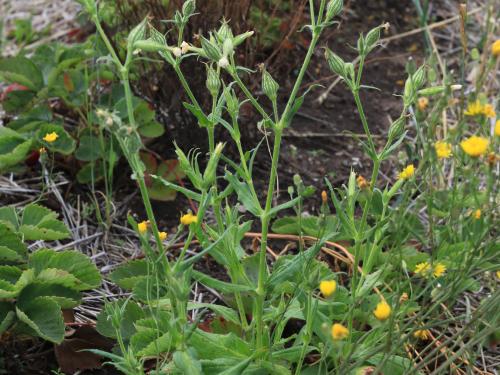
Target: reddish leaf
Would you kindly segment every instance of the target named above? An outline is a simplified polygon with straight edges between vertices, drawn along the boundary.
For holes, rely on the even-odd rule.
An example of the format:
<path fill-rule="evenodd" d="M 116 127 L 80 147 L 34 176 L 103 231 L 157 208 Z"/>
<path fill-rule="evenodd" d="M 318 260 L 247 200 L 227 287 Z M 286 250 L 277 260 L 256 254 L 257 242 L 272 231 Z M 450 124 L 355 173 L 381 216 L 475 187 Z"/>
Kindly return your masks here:
<path fill-rule="evenodd" d="M 95 369 L 100 368 L 102 363 L 102 358 L 95 354 L 84 350 L 89 349 L 98 349 L 108 351 L 112 349 L 113 345 L 112 341 L 100 335 L 93 327 L 87 326 L 82 326 L 75 330 L 75 332 L 70 338 L 66 338 L 62 344 L 55 346 L 55 353 L 57 361 L 62 372 L 69 374 L 73 374 L 79 371 Z"/>
<path fill-rule="evenodd" d="M 65 72 L 63 75 L 63 78 L 64 86 L 68 92 L 70 92 L 74 91 L 75 88 L 72 80 L 70 75 L 69 74 Z"/>

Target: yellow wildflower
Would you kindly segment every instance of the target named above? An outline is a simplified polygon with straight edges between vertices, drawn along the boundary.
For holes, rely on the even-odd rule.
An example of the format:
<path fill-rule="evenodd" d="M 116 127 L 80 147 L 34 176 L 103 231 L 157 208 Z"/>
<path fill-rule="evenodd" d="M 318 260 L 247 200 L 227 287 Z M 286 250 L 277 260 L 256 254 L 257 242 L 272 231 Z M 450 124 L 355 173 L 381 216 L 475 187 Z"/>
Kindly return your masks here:
<path fill-rule="evenodd" d="M 433 273 L 433 275 L 437 278 L 443 276 L 446 271 L 446 267 L 444 264 L 440 263 L 436 263 L 434 266 Z"/>
<path fill-rule="evenodd" d="M 382 301 L 377 304 L 376 308 L 373 312 L 374 316 L 379 320 L 383 321 L 389 318 L 390 315 L 392 310 L 389 304 L 385 301 Z"/>
<path fill-rule="evenodd" d="M 189 225 L 193 223 L 197 223 L 198 221 L 198 220 L 197 216 L 192 214 L 193 213 L 188 213 L 184 215 L 183 215 L 180 220 L 181 224 L 185 225 Z"/>
<path fill-rule="evenodd" d="M 476 220 L 480 219 L 481 217 L 481 211 L 482 210 L 478 209 L 474 211 L 473 216 Z"/>
<path fill-rule="evenodd" d="M 56 141 L 59 136 L 56 132 L 51 132 L 53 133 L 47 133 L 43 138 L 44 141 L 48 143 L 52 143 Z"/>
<path fill-rule="evenodd" d="M 474 116 L 483 114 L 483 106 L 479 100 L 477 100 L 473 102 L 468 104 L 467 110 L 464 113 L 465 115 L 470 116 Z"/>
<path fill-rule="evenodd" d="M 417 274 L 423 275 L 428 273 L 430 271 L 431 267 L 431 266 L 428 262 L 425 262 L 417 264 L 414 272 Z"/>
<path fill-rule="evenodd" d="M 495 135 L 500 137 L 500 120 L 497 120 L 495 125 L 494 132 Z"/>
<path fill-rule="evenodd" d="M 442 276 L 446 271 L 446 267 L 444 264 L 440 263 L 435 263 L 432 267 L 429 262 L 424 262 L 416 265 L 414 272 L 424 277 L 430 276 L 431 272 L 433 276 L 437 278 Z"/>
<path fill-rule="evenodd" d="M 430 339 L 430 335 L 431 335 L 430 331 L 426 329 L 422 329 L 420 330 L 416 330 L 413 335 L 414 335 L 415 338 L 425 341 Z"/>
<path fill-rule="evenodd" d="M 337 284 L 335 280 L 325 280 L 320 282 L 319 288 L 324 297 L 330 297 L 336 290 Z"/>
<path fill-rule="evenodd" d="M 424 111 L 427 107 L 429 103 L 429 99 L 426 97 L 420 97 L 417 102 L 417 106 L 420 111 Z"/>
<path fill-rule="evenodd" d="M 398 179 L 409 179 L 414 175 L 415 171 L 414 165 L 412 164 L 410 164 L 401 171 L 398 177 L 400 178 Z"/>
<path fill-rule="evenodd" d="M 167 233 L 162 231 L 163 232 L 159 232 L 159 237 L 161 241 L 162 241 L 166 240 L 167 236 Z"/>
<path fill-rule="evenodd" d="M 365 189 L 369 187 L 369 183 L 367 181 L 362 175 L 358 175 L 357 179 L 356 177 L 357 184 L 360 189 Z"/>
<path fill-rule="evenodd" d="M 495 118 L 496 116 L 495 110 L 492 104 L 487 104 L 483 106 L 483 113 L 486 117 L 491 118 Z"/>
<path fill-rule="evenodd" d="M 493 55 L 497 57 L 500 56 L 500 39 L 498 39 L 492 44 L 491 49 Z"/>
<path fill-rule="evenodd" d="M 337 323 L 334 323 L 331 329 L 331 332 L 333 340 L 341 340 L 345 338 L 349 335 L 349 331 L 346 327 L 341 324 Z"/>
<path fill-rule="evenodd" d="M 500 270 L 498 271 L 496 271 L 496 275 L 499 280 L 500 278 Z"/>
<path fill-rule="evenodd" d="M 449 158 L 452 154 L 452 147 L 450 143 L 439 141 L 434 144 L 436 153 L 438 158 L 441 159 Z"/>
<path fill-rule="evenodd" d="M 460 143 L 461 147 L 465 153 L 472 157 L 478 157 L 484 154 L 487 150 L 489 145 L 489 141 L 485 138 L 474 135 Z"/>
<path fill-rule="evenodd" d="M 149 221 L 143 221 L 139 223 L 138 224 L 138 230 L 140 234 L 142 234 L 146 233 L 147 229 L 148 229 Z"/>
<path fill-rule="evenodd" d="M 323 190 L 321 193 L 321 195 L 322 203 L 324 204 L 328 203 L 327 202 L 328 195 L 327 197 L 327 192 Z"/>

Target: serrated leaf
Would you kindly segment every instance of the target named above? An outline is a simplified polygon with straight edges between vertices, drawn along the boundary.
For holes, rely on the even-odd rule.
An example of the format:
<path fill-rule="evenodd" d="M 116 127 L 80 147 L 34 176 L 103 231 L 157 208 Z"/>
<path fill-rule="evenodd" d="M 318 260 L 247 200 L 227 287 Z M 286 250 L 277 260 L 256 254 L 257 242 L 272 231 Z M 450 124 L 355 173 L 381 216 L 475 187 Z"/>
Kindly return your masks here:
<path fill-rule="evenodd" d="M 69 232 L 65 225 L 60 221 L 56 219 L 57 215 L 56 213 L 46 208 L 36 204 L 31 204 L 26 206 L 23 212 L 21 223 L 19 230 L 24 236 L 25 240 L 57 240 L 66 238 L 69 236 Z"/>
<path fill-rule="evenodd" d="M 112 338 L 116 338 L 116 332 L 111 322 L 110 317 L 113 309 L 118 308 L 122 309 L 123 313 L 121 315 L 120 329 L 123 339 L 128 341 L 136 331 L 135 326 L 135 322 L 145 318 L 145 314 L 142 308 L 136 303 L 132 301 L 119 300 L 109 303 L 108 302 L 98 315 L 96 329 L 101 335 Z"/>
<path fill-rule="evenodd" d="M 14 266 L 5 265 L 1 265 L 0 268 L 0 280 L 3 280 L 8 282 L 12 284 L 15 284 L 19 279 L 23 271 L 19 268 Z"/>
<path fill-rule="evenodd" d="M 41 144 L 47 149 L 51 151 L 60 153 L 64 155 L 68 155 L 72 153 L 75 149 L 76 143 L 74 139 L 70 136 L 62 126 L 54 124 L 48 123 L 42 123 L 39 128 L 35 135 L 35 137 L 38 141 Z M 42 139 L 48 134 L 53 133 L 53 132 L 57 133 L 58 137 L 54 142 L 47 142 Z"/>
<path fill-rule="evenodd" d="M 0 172 L 5 171 L 23 162 L 26 158 L 31 148 L 33 143 L 31 139 L 27 140 L 22 137 L 18 136 L 10 136 L 0 136 Z"/>
<path fill-rule="evenodd" d="M 75 152 L 75 156 L 78 160 L 83 161 L 95 161 L 102 157 L 102 154 L 98 138 L 92 135 L 84 135 L 80 137 L 78 147 Z"/>
<path fill-rule="evenodd" d="M 14 307 L 13 303 L 5 301 L 0 301 L 0 335 L 8 329 L 14 321 L 15 315 Z"/>
<path fill-rule="evenodd" d="M 144 278 L 148 276 L 148 262 L 145 260 L 134 260 L 126 263 L 120 266 L 116 269 L 109 275 L 109 279 L 114 283 L 121 287 L 121 288 L 130 290 L 133 289 L 137 282 Z"/>
<path fill-rule="evenodd" d="M 26 304 L 22 309 L 18 306 L 16 306 L 16 314 L 19 320 L 26 324 L 42 338 L 46 340 L 59 344 L 63 341 L 65 328 L 61 310 L 59 305 L 55 301 L 48 297 L 38 297 Z"/>
<path fill-rule="evenodd" d="M 0 222 L 0 262 L 5 263 L 20 263 L 26 261 L 27 255 L 27 249 L 26 247 L 19 237 L 11 228 L 4 224 Z"/>
<path fill-rule="evenodd" d="M 226 335 L 214 334 L 202 331 L 197 328 L 192 335 L 190 341 L 191 345 L 196 349 L 200 357 L 204 359 L 214 359 L 222 357 L 246 359 L 251 355 L 251 349 L 248 343 L 247 343 L 232 333 Z"/>
<path fill-rule="evenodd" d="M 34 91 L 37 91 L 41 89 L 43 85 L 43 77 L 41 72 L 33 62 L 25 57 L 21 56 L 0 59 L 0 77 L 9 82 L 19 84 L 25 86 Z"/>
<path fill-rule="evenodd" d="M 17 305 L 22 309 L 30 305 L 31 302 L 37 298 L 42 297 L 47 297 L 56 302 L 62 308 L 71 308 L 77 306 L 80 301 L 80 293 L 74 289 L 60 284 L 45 282 L 37 280 L 26 285 L 21 291 L 18 296 Z"/>
<path fill-rule="evenodd" d="M 76 290 L 85 290 L 94 288 L 100 285 L 101 279 L 99 271 L 89 258 L 85 255 L 77 251 L 68 251 L 58 252 L 48 249 L 42 249 L 30 255 L 29 261 L 29 265 L 35 270 L 35 274 L 40 274 L 43 270 L 51 268 L 64 271 L 72 275 L 78 280 L 78 284 L 75 286 Z"/>

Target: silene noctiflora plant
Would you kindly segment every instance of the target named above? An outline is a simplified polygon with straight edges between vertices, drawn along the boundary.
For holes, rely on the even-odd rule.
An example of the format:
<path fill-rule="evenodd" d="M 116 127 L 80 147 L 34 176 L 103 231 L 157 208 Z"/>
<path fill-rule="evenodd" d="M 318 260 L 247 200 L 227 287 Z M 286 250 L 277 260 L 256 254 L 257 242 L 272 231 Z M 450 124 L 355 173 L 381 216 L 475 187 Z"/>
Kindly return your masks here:
<path fill-rule="evenodd" d="M 296 175 L 287 200 L 277 197 L 278 164 L 283 133 L 305 100 L 300 88 L 324 30 L 334 24 L 343 7 L 342 0 L 309 1 L 310 23 L 302 29 L 312 37 L 306 55 L 285 103 L 279 102 L 280 86 L 267 70 L 262 70 L 262 97 L 258 100 L 245 83 L 245 75 L 255 73 L 237 64 L 236 50 L 253 32 L 234 35 L 228 23 L 200 38 L 199 47 L 185 40 L 184 28 L 195 14 L 195 1 L 188 0 L 168 23 L 177 39 L 176 45 L 168 45 L 164 34 L 144 20 L 129 33 L 125 58 L 120 59 L 100 23 L 98 5 L 92 0 L 82 0 L 84 7 L 94 23 L 123 86 L 128 117 L 123 121 L 112 111 L 100 111 L 101 121 L 117 141 L 132 170 L 132 177 L 138 184 L 147 215 L 141 223 L 129 216 L 130 225 L 138 232 L 145 258 L 128 261 L 109 274 L 110 280 L 131 293 L 129 298 L 107 303 L 98 319 L 98 332 L 117 340 L 117 347 L 113 353 L 98 352 L 126 374 L 143 374 L 145 361 L 152 360 L 155 373 L 188 374 L 356 374 L 366 370 L 395 374 L 421 373 L 408 354 L 418 340 L 425 341 L 433 335 L 430 330 L 436 322 L 429 319 L 435 306 L 457 295 L 464 287 L 455 283 L 464 275 L 455 272 L 447 290 L 440 287 L 453 264 L 444 262 L 445 256 L 433 252 L 432 257 L 405 244 L 416 236 L 424 243 L 429 243 L 417 223 L 409 202 L 419 188 L 415 177 L 430 170 L 430 164 L 422 161 L 416 166 L 417 157 L 409 158 L 394 184 L 381 189 L 377 185 L 381 164 L 395 153 L 407 134 L 407 123 L 416 117 L 412 108 L 422 97 L 439 96 L 438 105 L 443 106 L 452 94 L 452 84 L 426 88 L 427 68 L 409 65 L 402 100 L 402 114 L 392 122 L 382 148 L 374 141 L 359 93 L 370 88 L 362 83 L 364 65 L 368 54 L 378 46 L 381 32 L 390 25 L 380 25 L 359 38 L 357 45 L 358 63 L 347 62 L 326 47 L 325 58 L 332 71 L 340 77 L 353 95 L 365 134 L 362 144 L 372 163 L 372 177 L 368 180 L 351 172 L 347 186 L 336 189 L 326 180 L 330 192 L 321 192 L 322 204 L 318 216 L 303 216 L 303 201 L 316 192 Z M 188 99 L 184 106 L 207 132 L 209 152 L 206 161 L 198 162 L 203 155 L 195 150 L 183 150 L 175 146 L 180 169 L 190 182 L 190 188 L 179 186 L 154 174 L 150 177 L 195 202 L 196 212 L 186 210 L 175 233 L 169 236 L 158 228 L 145 179 L 145 165 L 140 156 L 142 145 L 138 130 L 141 125 L 134 116 L 130 72 L 134 62 L 147 56 L 162 58 L 175 72 Z M 243 102 L 249 102 L 260 116 L 259 126 L 270 138 L 272 156 L 267 191 L 259 194 L 253 180 L 253 164 L 259 148 L 244 150 L 241 142 L 239 112 Z M 281 255 L 271 266 L 266 259 L 270 229 L 278 233 L 296 233 L 299 238 L 297 255 Z M 183 64 L 206 64 L 206 87 L 211 99 L 211 108 L 202 108 L 183 73 Z M 334 272 L 317 256 L 339 238 L 350 242 L 349 252 L 340 246 L 342 258 L 352 270 L 347 283 L 342 272 Z M 227 282 L 195 269 L 197 262 L 208 255 L 227 272 Z M 191 300 L 191 290 L 194 283 L 202 284 L 220 298 L 218 304 Z M 215 128 L 228 132 L 240 157 L 235 161 L 224 155 L 225 144 L 215 141 Z M 245 251 L 241 241 L 254 225 L 260 228 L 260 248 L 252 255 Z M 422 310 L 418 302 L 429 290 L 433 308 Z M 179 253 L 172 258 L 173 244 L 187 232 Z M 431 124 L 418 129 L 420 137 L 431 137 Z M 282 210 L 295 211 L 296 215 L 276 218 Z M 452 267 L 456 268 L 472 259 L 465 256 Z M 188 251 L 195 240 L 201 251 Z M 213 213 L 214 221 L 206 221 L 208 211 Z M 482 308 L 483 313 L 492 307 L 488 301 Z M 333 203 L 335 216 L 329 212 Z M 449 236 L 448 246 L 455 246 Z M 398 281 L 388 286 L 389 279 Z"/>

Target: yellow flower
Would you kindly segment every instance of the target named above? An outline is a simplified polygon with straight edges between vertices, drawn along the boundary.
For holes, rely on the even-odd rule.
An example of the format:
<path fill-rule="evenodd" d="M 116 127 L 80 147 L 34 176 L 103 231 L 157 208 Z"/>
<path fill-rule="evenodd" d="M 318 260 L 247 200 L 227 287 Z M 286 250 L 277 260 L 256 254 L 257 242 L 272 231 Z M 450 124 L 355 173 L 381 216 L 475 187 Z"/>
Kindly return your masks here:
<path fill-rule="evenodd" d="M 349 331 L 346 327 L 341 324 L 337 323 L 334 323 L 331 329 L 331 332 L 333 340 L 341 340 L 345 338 L 349 335 Z"/>
<path fill-rule="evenodd" d="M 159 232 L 159 237 L 161 241 L 162 241 L 166 240 L 167 236 L 167 233 L 165 232 Z"/>
<path fill-rule="evenodd" d="M 496 275 L 499 280 L 500 278 L 500 270 L 498 271 L 496 271 Z"/>
<path fill-rule="evenodd" d="M 446 267 L 444 264 L 440 263 L 436 263 L 434 266 L 433 273 L 433 275 L 437 278 L 443 276 L 446 271 Z"/>
<path fill-rule="evenodd" d="M 467 110 L 464 113 L 465 115 L 470 116 L 474 116 L 483 114 L 483 106 L 479 100 L 477 100 L 473 102 L 468 104 Z"/>
<path fill-rule="evenodd" d="M 486 117 L 491 118 L 495 118 L 496 116 L 495 110 L 492 104 L 487 104 L 483 106 L 483 113 Z"/>
<path fill-rule="evenodd" d="M 446 142 L 439 141 L 435 143 L 435 150 L 438 158 L 441 159 L 449 158 L 452 154 L 452 145 Z"/>
<path fill-rule="evenodd" d="M 51 132 L 53 133 L 47 133 L 43 138 L 44 141 L 48 143 L 52 143 L 56 141 L 59 136 L 56 132 Z"/>
<path fill-rule="evenodd" d="M 192 214 L 193 213 L 188 213 L 184 215 L 183 215 L 180 220 L 181 224 L 185 225 L 189 225 L 193 223 L 197 223 L 198 221 L 198 220 L 197 216 Z"/>
<path fill-rule="evenodd" d="M 474 211 L 473 216 L 476 220 L 480 219 L 481 217 L 481 211 L 482 210 L 478 209 Z"/>
<path fill-rule="evenodd" d="M 442 276 L 446 271 L 446 267 L 444 264 L 440 263 L 435 263 L 433 268 L 429 262 L 424 262 L 416 265 L 414 272 L 424 277 L 430 276 L 431 272 L 433 276 L 437 278 Z"/>
<path fill-rule="evenodd" d="M 428 262 L 425 262 L 417 264 L 414 272 L 417 274 L 424 275 L 428 273 L 430 271 L 431 267 L 429 263 Z"/>
<path fill-rule="evenodd" d="M 497 120 L 495 125 L 494 132 L 495 135 L 500 137 L 500 120 Z"/>
<path fill-rule="evenodd" d="M 377 319 L 382 321 L 388 319 L 391 314 L 391 310 L 392 310 L 389 304 L 385 301 L 382 301 L 377 304 L 376 308 L 373 312 L 374 315 Z"/>
<path fill-rule="evenodd" d="M 412 164 L 410 164 L 401 171 L 398 177 L 400 178 L 398 179 L 409 179 L 414 175 L 415 171 L 414 165 Z"/>
<path fill-rule="evenodd" d="M 430 335 L 431 335 L 430 331 L 426 329 L 422 329 L 420 330 L 416 330 L 413 335 L 414 335 L 415 338 L 425 341 L 430 339 Z"/>
<path fill-rule="evenodd" d="M 420 111 L 424 111 L 427 107 L 429 103 L 429 101 L 427 97 L 421 97 L 419 98 L 418 99 L 417 106 Z"/>
<path fill-rule="evenodd" d="M 146 233 L 147 229 L 148 229 L 149 221 L 143 221 L 139 223 L 138 224 L 138 230 L 140 234 L 142 234 Z"/>
<path fill-rule="evenodd" d="M 367 181 L 362 175 L 358 175 L 357 179 L 356 177 L 357 184 L 360 189 L 364 189 L 369 187 L 369 183 Z"/>
<path fill-rule="evenodd" d="M 484 154 L 487 150 L 489 145 L 489 141 L 485 138 L 476 136 L 474 135 L 460 143 L 461 147 L 465 153 L 472 157 L 478 157 Z"/>
<path fill-rule="evenodd" d="M 500 57 L 500 39 L 498 39 L 492 44 L 491 49 L 493 55 L 498 57 L 499 55 Z"/>
<path fill-rule="evenodd" d="M 328 297 L 332 295 L 336 290 L 337 284 L 335 280 L 325 280 L 320 282 L 319 288 L 324 297 Z"/>

